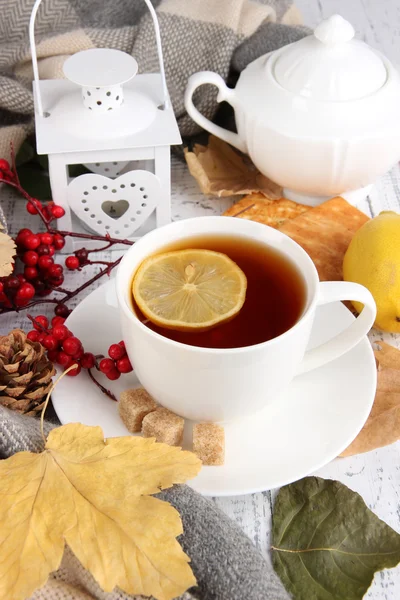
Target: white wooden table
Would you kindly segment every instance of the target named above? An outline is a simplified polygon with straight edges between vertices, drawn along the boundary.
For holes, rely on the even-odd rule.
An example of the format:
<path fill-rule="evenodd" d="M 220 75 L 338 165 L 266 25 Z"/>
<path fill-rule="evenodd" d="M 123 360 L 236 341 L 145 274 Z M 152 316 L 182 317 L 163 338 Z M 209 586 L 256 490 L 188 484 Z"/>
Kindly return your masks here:
<path fill-rule="evenodd" d="M 354 490 L 360 493 L 370 508 L 395 529 L 400 532 L 400 441 L 391 446 L 359 456 L 335 460 L 317 473 L 321 477 L 338 479 Z M 297 4 L 302 12 L 306 25 L 315 26 L 320 19 L 337 12 L 352 22 L 359 36 L 371 45 L 383 51 L 391 60 L 396 61 L 400 53 L 400 0 L 297 0 Z M 216 504 L 242 527 L 267 559 L 269 559 L 270 532 L 273 492 L 267 492 L 250 495 L 215 499 Z M 174 220 L 203 215 L 220 215 L 231 205 L 231 200 L 204 197 L 199 191 L 196 183 L 189 174 L 184 164 L 173 159 L 172 186 L 172 215 Z M 373 217 L 385 208 L 400 211 L 400 170 L 398 166 L 380 180 L 362 208 Z M 400 567 L 377 575 L 366 598 L 377 600 L 398 600 L 400 596 Z M 11 229 L 13 235 L 22 227 L 35 226 L 36 217 L 29 216 L 25 210 L 23 201 L 18 202 L 9 191 L 2 190 L 0 199 Z M 15 314 L 0 316 L 0 333 L 5 333 L 16 325 L 29 329 L 29 323 L 22 313 L 16 317 Z M 89 266 L 81 273 L 66 273 L 65 287 L 73 289 L 97 271 Z M 400 348 L 400 336 L 373 334 L 373 339 L 382 339 Z M 117 253 L 104 252 L 98 255 L 99 259 L 110 260 L 117 257 Z M 35 314 L 47 311 L 40 309 Z"/>

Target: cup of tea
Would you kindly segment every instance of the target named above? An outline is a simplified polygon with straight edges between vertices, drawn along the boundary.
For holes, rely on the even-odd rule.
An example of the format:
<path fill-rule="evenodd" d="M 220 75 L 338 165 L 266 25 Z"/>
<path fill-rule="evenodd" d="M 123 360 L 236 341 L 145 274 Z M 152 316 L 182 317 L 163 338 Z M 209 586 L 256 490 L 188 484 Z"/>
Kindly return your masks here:
<path fill-rule="evenodd" d="M 160 404 L 183 417 L 197 421 L 227 422 L 253 413 L 277 400 L 295 376 L 320 366 L 339 357 L 354 347 L 369 331 L 375 320 L 376 308 L 373 297 L 365 287 L 351 282 L 320 282 L 316 268 L 307 253 L 293 240 L 277 230 L 253 221 L 228 217 L 199 217 L 169 224 L 147 234 L 133 245 L 125 255 L 119 267 L 116 282 L 122 332 L 128 355 L 141 384 Z M 241 268 L 247 279 L 246 298 L 241 310 L 234 318 L 207 331 L 176 331 L 158 326 L 147 320 L 133 300 L 132 286 L 135 273 L 146 258 L 165 252 L 185 249 L 212 250 L 226 254 Z M 330 340 L 311 350 L 307 349 L 317 306 L 344 300 L 355 300 L 365 305 L 360 314 L 347 328 Z"/>

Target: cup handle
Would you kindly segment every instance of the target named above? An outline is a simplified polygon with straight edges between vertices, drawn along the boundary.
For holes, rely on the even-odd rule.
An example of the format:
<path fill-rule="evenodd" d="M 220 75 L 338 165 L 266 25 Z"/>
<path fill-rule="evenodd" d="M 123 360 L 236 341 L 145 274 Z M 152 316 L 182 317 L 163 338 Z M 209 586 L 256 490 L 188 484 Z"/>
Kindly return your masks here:
<path fill-rule="evenodd" d="M 353 322 L 344 330 L 328 341 L 306 352 L 297 374 L 301 374 L 319 367 L 339 357 L 350 350 L 359 343 L 364 336 L 368 333 L 374 322 L 376 317 L 376 305 L 373 297 L 369 290 L 360 284 L 340 281 L 341 282 L 320 282 L 319 285 L 317 305 L 322 305 L 337 301 L 348 300 L 353 300 L 362 303 L 364 306 L 361 312 Z"/>
<path fill-rule="evenodd" d="M 204 129 L 214 135 L 232 145 L 244 153 L 247 153 L 247 149 L 246 144 L 242 138 L 237 134 L 215 124 L 201 114 L 193 104 L 192 97 L 195 91 L 200 85 L 209 84 L 215 85 L 219 91 L 217 98 L 218 102 L 226 101 L 231 104 L 235 94 L 235 90 L 228 88 L 220 75 L 210 71 L 204 71 L 194 74 L 189 78 L 184 99 L 186 109 L 191 118 Z"/>

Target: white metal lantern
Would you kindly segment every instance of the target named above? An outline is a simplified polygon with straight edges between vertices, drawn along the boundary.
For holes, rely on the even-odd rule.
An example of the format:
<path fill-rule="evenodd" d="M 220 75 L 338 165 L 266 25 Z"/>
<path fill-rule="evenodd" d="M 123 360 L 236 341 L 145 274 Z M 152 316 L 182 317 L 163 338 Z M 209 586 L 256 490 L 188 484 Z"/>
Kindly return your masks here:
<path fill-rule="evenodd" d="M 66 59 L 63 69 L 66 80 L 39 80 L 34 31 L 35 18 L 42 0 L 36 0 L 31 15 L 29 32 L 34 76 L 33 83 L 37 148 L 38 154 L 48 154 L 50 182 L 53 200 L 64 208 L 65 216 L 58 220 L 59 230 L 88 231 L 98 234 L 135 240 L 149 230 L 171 221 L 170 189 L 170 146 L 182 143 L 167 89 L 163 60 L 160 32 L 156 14 L 150 0 L 145 0 L 154 24 L 160 69 L 160 73 L 137 75 L 138 65 L 133 57 L 121 51 L 110 49 L 92 49 L 79 52 Z M 83 165 L 92 172 L 73 178 L 70 174 L 71 165 Z M 70 253 L 75 249 L 73 238 L 67 237 L 63 251 Z M 87 241 L 86 247 L 97 246 L 98 242 Z"/>

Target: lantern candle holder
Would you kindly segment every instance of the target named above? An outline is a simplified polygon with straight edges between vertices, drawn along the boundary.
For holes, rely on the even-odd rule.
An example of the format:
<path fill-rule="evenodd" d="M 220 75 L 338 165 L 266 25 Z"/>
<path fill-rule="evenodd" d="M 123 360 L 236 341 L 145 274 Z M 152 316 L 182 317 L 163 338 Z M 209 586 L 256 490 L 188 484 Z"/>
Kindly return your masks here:
<path fill-rule="evenodd" d="M 182 142 L 167 90 L 160 34 L 157 17 L 150 0 L 144 0 L 152 16 L 157 46 L 160 72 L 152 74 L 138 74 L 138 64 L 132 56 L 118 50 L 99 48 L 78 52 L 67 59 L 63 66 L 65 80 L 40 80 L 34 34 L 35 18 L 42 0 L 36 0 L 31 15 L 29 32 L 34 76 L 33 88 L 34 94 L 37 153 L 48 155 L 50 182 L 53 200 L 64 208 L 65 214 L 58 222 L 59 229 L 80 232 L 89 231 L 96 234 L 135 240 L 151 229 L 165 224 L 171 221 L 170 146 Z M 69 254 L 76 249 L 74 240 L 67 238 L 63 251 Z M 82 165 L 89 171 L 76 177 L 72 176 L 74 165 Z M 99 243 L 88 239 L 86 247 L 93 248 Z"/>

